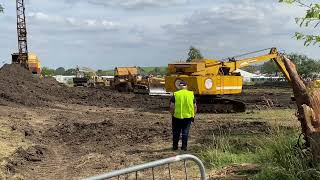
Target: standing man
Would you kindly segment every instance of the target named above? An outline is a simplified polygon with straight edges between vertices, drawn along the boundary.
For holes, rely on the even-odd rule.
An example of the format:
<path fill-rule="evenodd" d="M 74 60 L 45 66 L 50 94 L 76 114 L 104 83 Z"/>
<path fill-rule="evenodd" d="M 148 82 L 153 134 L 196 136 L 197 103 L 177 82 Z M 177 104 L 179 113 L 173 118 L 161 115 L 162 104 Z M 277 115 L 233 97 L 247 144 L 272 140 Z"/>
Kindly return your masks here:
<path fill-rule="evenodd" d="M 170 111 L 172 115 L 172 126 L 173 140 L 173 144 L 172 148 L 173 150 L 177 150 L 178 148 L 178 144 L 180 136 L 181 132 L 182 134 L 182 145 L 181 150 L 186 151 L 187 151 L 187 147 L 188 141 L 189 131 L 191 124 L 194 120 L 195 114 L 197 110 L 196 102 L 195 99 L 193 91 L 191 91 L 187 90 L 187 84 L 185 81 L 181 81 L 178 85 L 182 88 L 178 91 L 174 92 L 174 96 L 171 98 L 170 103 Z"/>

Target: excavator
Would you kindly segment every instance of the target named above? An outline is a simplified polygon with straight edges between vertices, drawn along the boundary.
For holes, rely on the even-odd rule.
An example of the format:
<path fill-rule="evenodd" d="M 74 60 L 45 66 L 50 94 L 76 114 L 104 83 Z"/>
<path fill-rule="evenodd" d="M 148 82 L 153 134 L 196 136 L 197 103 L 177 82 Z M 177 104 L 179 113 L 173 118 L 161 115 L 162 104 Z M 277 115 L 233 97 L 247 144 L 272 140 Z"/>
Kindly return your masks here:
<path fill-rule="evenodd" d="M 290 77 L 285 67 L 283 60 L 283 54 L 279 53 L 276 48 L 271 48 L 249 53 L 224 60 L 217 60 L 207 59 L 195 60 L 191 62 L 184 62 L 169 64 L 168 67 L 168 74 L 165 79 L 165 87 L 167 92 L 174 92 L 180 89 L 179 84 L 182 80 L 188 83 L 188 89 L 194 92 L 197 102 L 198 108 L 200 112 L 215 112 L 219 113 L 230 112 L 244 112 L 246 109 L 244 102 L 223 98 L 223 95 L 230 95 L 239 94 L 242 92 L 243 78 L 240 73 L 236 72 L 237 69 L 258 63 L 273 60 L 276 64 L 283 74 L 287 81 L 291 81 Z M 270 49 L 269 53 L 241 59 L 237 59 L 240 57 L 247 56 L 251 54 L 259 53 Z"/>
<path fill-rule="evenodd" d="M 163 78 L 155 77 L 151 75 L 147 76 L 142 76 L 139 72 L 139 68 L 137 67 L 116 67 L 114 70 L 114 79 L 111 83 L 112 87 L 120 92 L 133 92 L 138 94 L 159 95 L 165 95 L 169 94 L 165 91 L 164 87 L 165 81 Z"/>
<path fill-rule="evenodd" d="M 106 79 L 103 78 L 97 75 L 95 70 L 92 69 L 87 67 L 81 67 L 77 66 L 76 69 L 76 75 L 73 79 L 74 88 L 75 87 L 80 87 L 78 86 L 89 87 L 103 87 L 107 86 L 107 84 Z"/>

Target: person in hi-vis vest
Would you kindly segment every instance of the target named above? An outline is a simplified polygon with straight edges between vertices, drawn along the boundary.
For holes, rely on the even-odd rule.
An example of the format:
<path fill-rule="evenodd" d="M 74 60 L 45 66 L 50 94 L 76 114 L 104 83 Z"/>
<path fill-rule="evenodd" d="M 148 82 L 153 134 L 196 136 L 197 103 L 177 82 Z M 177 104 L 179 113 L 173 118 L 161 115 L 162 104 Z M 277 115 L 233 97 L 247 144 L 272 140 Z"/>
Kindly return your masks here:
<path fill-rule="evenodd" d="M 173 151 L 178 149 L 178 144 L 180 136 L 181 133 L 182 135 L 182 145 L 181 150 L 185 151 L 187 150 L 189 131 L 191 124 L 194 120 L 195 114 L 197 110 L 196 102 L 193 91 L 189 91 L 187 88 L 187 83 L 184 81 L 180 81 L 179 85 L 181 89 L 175 92 L 170 101 L 170 111 L 172 115 L 172 126 L 173 142 L 172 147 Z"/>

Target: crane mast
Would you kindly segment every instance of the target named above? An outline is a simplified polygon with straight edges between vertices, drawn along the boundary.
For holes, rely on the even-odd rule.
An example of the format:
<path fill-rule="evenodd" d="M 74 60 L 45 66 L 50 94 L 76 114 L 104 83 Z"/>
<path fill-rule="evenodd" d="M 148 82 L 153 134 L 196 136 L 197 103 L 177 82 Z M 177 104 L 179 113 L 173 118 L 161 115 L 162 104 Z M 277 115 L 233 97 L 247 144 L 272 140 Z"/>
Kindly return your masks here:
<path fill-rule="evenodd" d="M 16 63 L 21 64 L 27 68 L 28 68 L 28 62 L 27 64 L 28 58 L 28 54 L 27 39 L 27 35 L 26 20 L 25 11 L 24 0 L 16 0 L 16 4 L 17 20 L 17 27 L 18 41 L 18 45 L 19 53 L 17 58 L 13 59 L 13 63 Z"/>

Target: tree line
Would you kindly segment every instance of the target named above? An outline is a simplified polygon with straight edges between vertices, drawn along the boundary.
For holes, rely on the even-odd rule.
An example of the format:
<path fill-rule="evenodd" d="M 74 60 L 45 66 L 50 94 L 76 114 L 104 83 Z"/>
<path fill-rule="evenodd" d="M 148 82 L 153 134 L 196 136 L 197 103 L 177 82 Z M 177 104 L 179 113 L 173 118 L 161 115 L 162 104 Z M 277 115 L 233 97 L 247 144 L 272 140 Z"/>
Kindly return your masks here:
<path fill-rule="evenodd" d="M 69 76 L 76 75 L 76 69 L 72 68 L 68 69 L 66 69 L 63 67 L 59 67 L 55 69 L 54 69 L 47 67 L 43 67 L 42 70 L 42 75 L 47 76 L 51 76 L 60 75 Z M 149 74 L 155 75 L 159 75 L 163 76 L 167 74 L 167 68 L 165 67 L 138 67 L 139 73 L 139 74 L 144 75 L 151 75 Z M 114 75 L 114 71 L 112 70 L 104 70 L 100 69 L 95 72 L 97 76 L 110 76 Z"/>
<path fill-rule="evenodd" d="M 305 55 L 294 53 L 288 55 L 288 56 L 295 64 L 297 68 L 298 74 L 304 78 L 308 78 L 309 77 L 311 78 L 320 74 L 320 61 L 315 59 L 310 58 Z M 259 71 L 260 72 L 264 74 L 277 75 L 280 73 L 280 69 L 277 66 L 274 61 L 268 61 L 264 64 L 248 66 L 242 69 L 249 72 L 254 73 Z M 198 49 L 193 46 L 191 46 L 188 53 L 188 57 L 185 62 L 190 62 L 199 60 L 203 59 L 203 57 L 199 49 Z"/>

